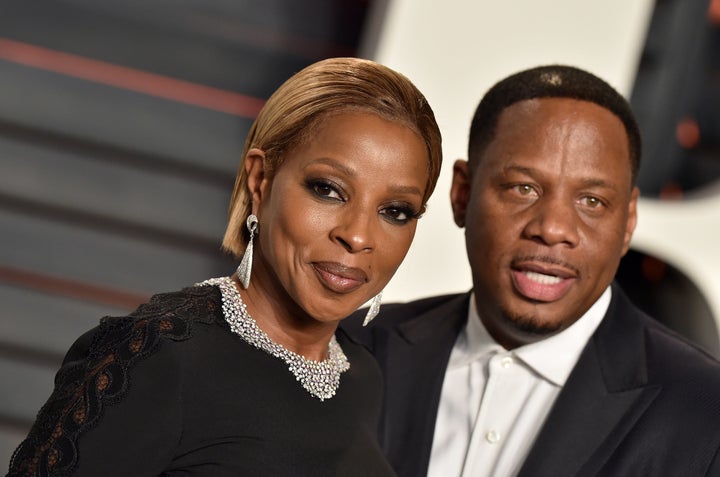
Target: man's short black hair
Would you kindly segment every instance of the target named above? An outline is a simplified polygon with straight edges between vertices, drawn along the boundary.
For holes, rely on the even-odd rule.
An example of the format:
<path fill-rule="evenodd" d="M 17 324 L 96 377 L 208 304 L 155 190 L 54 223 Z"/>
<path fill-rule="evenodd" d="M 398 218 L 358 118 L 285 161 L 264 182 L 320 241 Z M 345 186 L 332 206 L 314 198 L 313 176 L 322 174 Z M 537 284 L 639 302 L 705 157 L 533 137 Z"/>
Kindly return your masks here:
<path fill-rule="evenodd" d="M 634 184 L 639 169 L 641 152 L 641 136 L 635 117 L 627 100 L 605 81 L 590 73 L 575 67 L 562 65 L 549 65 L 528 69 L 514 74 L 496 83 L 484 96 L 478 106 L 471 124 L 468 157 L 471 164 L 477 160 L 487 145 L 493 140 L 499 117 L 503 110 L 518 102 L 538 98 L 570 98 L 594 103 L 610 111 L 622 121 L 627 134 L 630 155 L 632 176 Z"/>

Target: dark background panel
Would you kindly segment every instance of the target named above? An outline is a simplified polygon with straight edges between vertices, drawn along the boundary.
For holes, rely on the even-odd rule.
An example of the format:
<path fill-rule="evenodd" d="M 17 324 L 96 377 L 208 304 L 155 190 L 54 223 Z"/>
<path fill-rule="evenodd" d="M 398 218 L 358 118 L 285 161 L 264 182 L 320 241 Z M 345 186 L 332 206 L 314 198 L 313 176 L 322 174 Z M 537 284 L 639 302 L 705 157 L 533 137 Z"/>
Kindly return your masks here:
<path fill-rule="evenodd" d="M 644 145 L 643 163 L 639 175 L 639 185 L 644 197 L 677 197 L 699 191 L 720 180 L 720 27 L 719 20 L 711 12 L 711 0 L 657 0 L 655 6 L 631 97 L 631 103 L 636 113 L 643 137 Z"/>
<path fill-rule="evenodd" d="M 216 180 L 212 175 L 203 179 L 200 173 L 184 173 L 181 167 L 150 168 L 130 167 L 125 163 L 101 155 L 104 151 L 66 151 L 50 145 L 43 145 L 38 141 L 29 142 L 5 137 L 0 133 L 0 147 L 3 151 L 1 162 L 6 173 L 0 176 L 0 189 L 2 196 L 13 199 L 19 204 L 51 204 L 54 211 L 82 214 L 105 221 L 160 230 L 200 242 L 205 242 L 208 246 L 217 245 L 224 230 L 224 221 L 233 183 L 229 180 Z"/>
<path fill-rule="evenodd" d="M 216 173 L 225 177 L 234 175 L 237 161 L 252 120 L 148 95 L 0 60 L 0 134 L 22 136 L 26 141 L 51 143 L 52 147 L 60 149 L 73 147 L 105 151 L 106 155 L 125 156 L 127 163 L 135 157 L 134 166 L 149 167 L 156 163 L 177 167 L 184 166 Z"/>
<path fill-rule="evenodd" d="M 66 351 L 75 339 L 98 324 L 100 317 L 123 315 L 127 310 L 116 305 L 96 303 L 54 293 L 27 290 L 20 287 L 0 286 L 0 302 L 3 308 L 3 318 L 0 322 L 0 343 L 3 347 L 5 356 L 14 356 L 17 360 L 22 356 L 34 357 L 35 362 L 45 362 L 48 366 L 57 367 Z"/>

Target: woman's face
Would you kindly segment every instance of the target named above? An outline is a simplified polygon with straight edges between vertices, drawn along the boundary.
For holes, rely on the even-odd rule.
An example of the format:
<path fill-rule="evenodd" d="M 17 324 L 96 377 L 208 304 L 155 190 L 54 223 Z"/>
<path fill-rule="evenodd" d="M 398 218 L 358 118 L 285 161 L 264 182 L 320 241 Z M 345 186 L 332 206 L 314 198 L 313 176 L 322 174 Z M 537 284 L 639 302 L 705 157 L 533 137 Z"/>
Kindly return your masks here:
<path fill-rule="evenodd" d="M 258 180 L 258 166 L 251 167 L 249 185 L 258 184 L 253 193 L 254 210 L 260 220 L 256 243 L 253 282 L 271 296 L 279 309 L 306 313 L 316 320 L 327 322 L 344 318 L 384 288 L 405 256 L 413 238 L 428 178 L 428 156 L 423 140 L 409 128 L 368 113 L 353 112 L 333 115 L 323 120 L 309 140 L 289 152 L 272 178 L 263 176 Z"/>

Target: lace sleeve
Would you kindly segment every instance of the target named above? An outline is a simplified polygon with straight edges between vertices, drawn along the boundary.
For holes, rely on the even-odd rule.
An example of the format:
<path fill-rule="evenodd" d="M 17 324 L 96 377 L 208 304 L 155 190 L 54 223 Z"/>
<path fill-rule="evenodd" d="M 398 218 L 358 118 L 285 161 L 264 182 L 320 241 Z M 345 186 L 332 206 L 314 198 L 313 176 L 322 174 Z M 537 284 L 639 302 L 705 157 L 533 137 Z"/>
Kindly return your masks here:
<path fill-rule="evenodd" d="M 142 360 L 155 353 L 165 340 L 181 341 L 190 337 L 193 321 L 211 314 L 216 306 L 206 288 L 156 296 L 130 316 L 119 318 L 104 318 L 96 329 L 80 338 L 72 347 L 56 376 L 54 391 L 40 411 L 28 436 L 19 446 L 12 456 L 8 477 L 68 476 L 73 474 L 79 461 L 78 438 L 89 430 L 100 425 L 105 409 L 125 399 L 130 387 L 130 371 Z"/>

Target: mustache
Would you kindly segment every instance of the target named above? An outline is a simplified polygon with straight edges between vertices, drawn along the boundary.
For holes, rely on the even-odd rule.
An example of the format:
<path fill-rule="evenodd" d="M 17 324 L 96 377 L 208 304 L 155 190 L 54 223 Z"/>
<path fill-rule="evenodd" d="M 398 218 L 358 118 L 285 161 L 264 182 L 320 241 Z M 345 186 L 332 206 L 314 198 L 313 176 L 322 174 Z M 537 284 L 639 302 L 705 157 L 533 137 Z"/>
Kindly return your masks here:
<path fill-rule="evenodd" d="M 517 257 L 511 261 L 511 267 L 517 267 L 526 262 L 544 263 L 550 265 L 556 265 L 573 271 L 578 276 L 580 276 L 580 270 L 569 262 L 558 258 L 547 255 L 527 255 L 523 256 Z"/>

